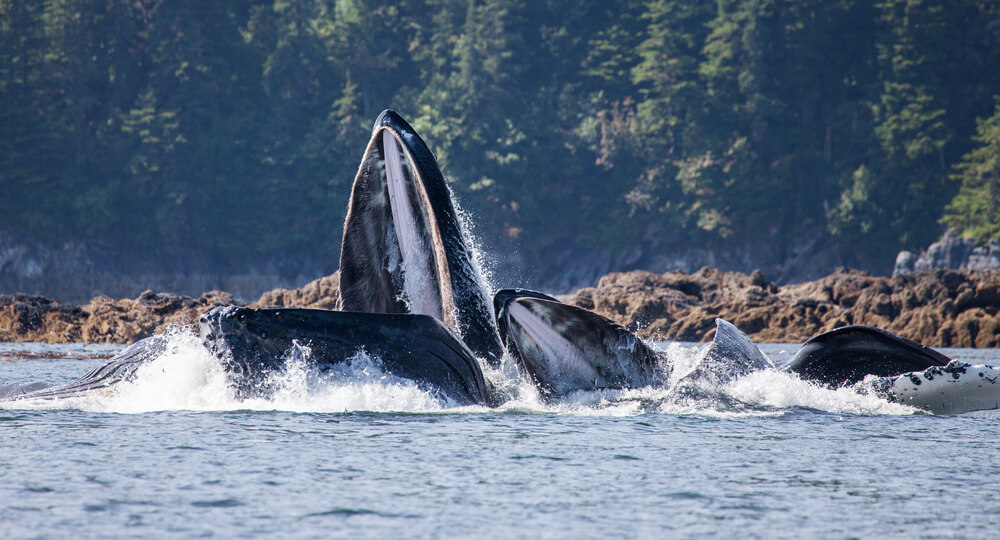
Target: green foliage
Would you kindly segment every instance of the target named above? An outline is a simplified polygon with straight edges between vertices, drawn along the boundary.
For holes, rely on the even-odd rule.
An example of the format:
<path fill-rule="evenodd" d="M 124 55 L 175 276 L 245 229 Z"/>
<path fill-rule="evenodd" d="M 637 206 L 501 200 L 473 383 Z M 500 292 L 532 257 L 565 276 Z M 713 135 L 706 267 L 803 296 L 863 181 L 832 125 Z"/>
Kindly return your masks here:
<path fill-rule="evenodd" d="M 166 252 L 192 247 L 219 259 L 308 252 L 334 260 L 349 189 L 374 116 L 391 106 L 410 119 L 435 151 L 461 203 L 484 224 L 478 231 L 533 251 L 571 238 L 626 251 L 640 241 L 721 247 L 748 241 L 786 241 L 805 229 L 823 232 L 862 259 L 889 261 L 897 249 L 929 242 L 944 223 L 982 240 L 998 233 L 994 95 L 1000 92 L 1000 3 L 976 1 L 885 0 L 875 3 L 858 0 L 625 0 L 585 4 L 568 0 L 248 0 L 208 3 L 189 0 L 51 0 L 39 2 L 0 2 L 0 229 L 43 239 L 91 239 Z"/>
<path fill-rule="evenodd" d="M 951 178 L 961 182 L 959 192 L 947 207 L 947 212 L 942 221 L 949 226 L 955 228 L 963 235 L 969 236 L 981 243 L 1000 236 L 1000 96 L 996 96 L 998 103 L 993 116 L 978 122 L 977 134 L 972 138 L 977 144 L 976 148 L 964 156 L 962 160 L 955 165 Z"/>

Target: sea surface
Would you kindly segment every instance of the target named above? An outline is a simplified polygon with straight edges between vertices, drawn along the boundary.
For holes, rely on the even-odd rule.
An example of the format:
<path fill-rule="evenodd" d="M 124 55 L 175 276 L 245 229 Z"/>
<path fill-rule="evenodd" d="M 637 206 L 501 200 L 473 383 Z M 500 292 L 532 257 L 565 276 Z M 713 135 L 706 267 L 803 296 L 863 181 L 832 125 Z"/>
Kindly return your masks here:
<path fill-rule="evenodd" d="M 113 393 L 84 399 L 0 405 L 0 538 L 172 537 L 505 538 L 766 537 L 995 538 L 1000 530 L 1000 414 L 992 411 L 955 416 L 933 416 L 848 389 L 824 390 L 779 372 L 754 373 L 693 400 L 675 400 L 664 390 L 582 393 L 554 406 L 517 381 L 505 381 L 516 400 L 500 408 L 453 407 L 417 387 L 381 373 L 376 360 L 360 358 L 341 373 L 321 375 L 291 361 L 274 399 L 239 401 L 230 394 L 220 367 L 198 347 L 194 336 L 180 332 L 166 356 L 144 368 L 137 380 Z M 0 344 L 0 383 L 71 380 L 104 362 L 118 346 Z M 1000 363 L 1000 350 L 950 349 L 945 354 L 976 363 Z M 699 353 L 696 344 L 660 344 L 677 364 L 692 363 Z M 796 345 L 761 346 L 776 364 L 791 358 Z M 502 384 L 507 373 L 488 374 Z"/>

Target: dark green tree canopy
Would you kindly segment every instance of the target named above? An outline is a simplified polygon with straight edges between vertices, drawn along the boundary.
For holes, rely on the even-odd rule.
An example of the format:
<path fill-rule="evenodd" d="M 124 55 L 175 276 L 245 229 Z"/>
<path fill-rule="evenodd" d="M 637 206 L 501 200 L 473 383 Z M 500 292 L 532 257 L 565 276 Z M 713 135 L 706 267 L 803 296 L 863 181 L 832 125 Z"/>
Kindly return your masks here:
<path fill-rule="evenodd" d="M 278 256 L 309 252 L 334 261 L 348 192 L 373 119 L 382 108 L 394 108 L 410 119 L 435 150 L 464 208 L 476 215 L 480 233 L 530 251 L 569 239 L 620 251 L 655 237 L 661 245 L 714 247 L 818 231 L 862 261 L 890 261 L 898 249 L 926 245 L 948 225 L 982 241 L 1000 234 L 1000 112 L 993 99 L 1000 91 L 1000 3 L 982 1 L 862 0 L 623 0 L 583 3 L 566 0 L 245 0 L 209 3 L 186 0 L 0 1 L 0 230 L 39 240 L 98 240 L 127 249 L 197 250 L 222 260 L 264 253 Z"/>

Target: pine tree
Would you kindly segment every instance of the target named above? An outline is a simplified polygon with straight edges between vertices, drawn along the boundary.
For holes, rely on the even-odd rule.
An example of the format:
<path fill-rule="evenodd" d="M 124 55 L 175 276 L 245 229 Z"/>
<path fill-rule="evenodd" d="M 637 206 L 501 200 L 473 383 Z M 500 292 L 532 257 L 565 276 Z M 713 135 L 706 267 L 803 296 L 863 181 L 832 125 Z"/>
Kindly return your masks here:
<path fill-rule="evenodd" d="M 948 204 L 943 223 L 958 230 L 960 234 L 974 238 L 980 244 L 1000 236 L 1000 96 L 997 96 L 997 105 L 993 116 L 977 121 L 977 131 L 973 139 L 978 146 L 963 157 L 961 161 L 955 165 L 951 179 L 962 182 L 960 188 L 954 199 Z"/>

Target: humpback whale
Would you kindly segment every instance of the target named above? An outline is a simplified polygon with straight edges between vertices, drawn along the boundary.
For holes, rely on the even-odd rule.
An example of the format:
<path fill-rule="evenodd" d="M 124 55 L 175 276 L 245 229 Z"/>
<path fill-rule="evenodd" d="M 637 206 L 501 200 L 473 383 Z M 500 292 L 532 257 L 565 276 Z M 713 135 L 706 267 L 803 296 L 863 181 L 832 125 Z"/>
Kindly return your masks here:
<path fill-rule="evenodd" d="M 497 404 L 497 393 L 484 377 L 477 356 L 492 365 L 499 365 L 503 349 L 482 281 L 460 223 L 448 187 L 431 151 L 408 123 L 394 111 L 386 110 L 377 119 L 354 182 L 343 234 L 340 264 L 341 311 L 282 309 L 217 308 L 201 317 L 199 324 L 202 344 L 221 361 L 239 397 L 269 396 L 271 375 L 284 367 L 289 350 L 297 344 L 310 348 L 309 362 L 320 371 L 348 360 L 363 351 L 378 358 L 387 373 L 411 380 L 456 404 Z M 134 380 L 137 369 L 163 353 L 163 338 L 155 337 L 135 343 L 98 370 L 65 385 L 51 387 L 41 384 L 0 386 L 0 399 L 15 399 L 72 397 L 109 388 L 115 383 Z"/>
<path fill-rule="evenodd" d="M 908 404 L 936 414 L 954 414 L 971 411 L 1000 408 L 1000 368 L 988 365 L 975 365 L 954 360 L 930 348 L 882 329 L 858 325 L 838 328 L 818 335 L 804 342 L 794 357 L 783 369 L 797 374 L 802 378 L 829 387 L 849 386 L 867 380 L 875 393 L 890 401 Z"/>
<path fill-rule="evenodd" d="M 503 289 L 494 296 L 494 305 L 501 334 L 511 355 L 516 357 L 547 398 L 554 399 L 579 390 L 665 386 L 673 377 L 673 389 L 680 393 L 695 386 L 724 384 L 747 373 L 774 367 L 745 334 L 723 319 L 716 319 L 716 335 L 695 366 L 683 374 L 672 374 L 673 367 L 665 354 L 656 352 L 633 333 L 604 317 L 580 307 L 564 304 L 545 294 L 524 289 Z"/>
<path fill-rule="evenodd" d="M 499 366 L 505 350 L 547 400 L 556 400 L 576 391 L 667 386 L 677 398 L 697 397 L 704 388 L 718 387 L 755 371 L 775 368 L 748 336 L 727 321 L 716 319 L 716 336 L 684 373 L 633 333 L 603 316 L 535 291 L 505 288 L 496 294 L 491 305 L 445 179 L 430 148 L 401 116 L 389 109 L 378 116 L 353 184 L 343 232 L 340 262 L 341 311 L 283 308 L 259 309 L 220 307 L 200 317 L 199 328 L 202 345 L 221 362 L 238 397 L 268 396 L 274 390 L 271 375 L 283 369 L 291 350 L 308 347 L 310 365 L 322 371 L 353 360 L 361 351 L 377 358 L 386 372 L 410 380 L 451 403 L 495 406 L 503 399 L 482 372 L 481 360 L 493 368 Z M 952 413 L 1000 407 L 1000 368 L 953 361 L 931 349 L 879 329 L 857 326 L 836 329 L 808 340 L 784 370 L 828 388 L 865 383 L 880 396 L 933 412 Z M 40 383 L 0 386 L 0 400 L 80 397 L 113 390 L 115 384 L 136 379 L 138 369 L 164 353 L 168 342 L 164 336 L 154 336 L 131 345 L 104 365 L 65 385 Z"/>
<path fill-rule="evenodd" d="M 341 308 L 346 311 L 377 313 L 413 313 L 433 316 L 457 333 L 474 353 L 494 366 L 499 365 L 503 349 L 484 286 L 456 212 L 450 191 L 433 154 L 415 130 L 396 111 L 386 110 L 377 119 L 353 185 L 343 236 L 340 260 L 340 284 Z"/>
<path fill-rule="evenodd" d="M 579 307 L 566 305 L 551 296 L 524 289 L 506 289 L 498 292 L 493 300 L 499 328 L 508 351 L 519 360 L 546 399 L 556 399 L 578 390 L 669 385 L 670 396 L 675 399 L 697 399 L 713 389 L 753 372 L 775 368 L 746 334 L 724 319 L 716 319 L 716 333 L 712 342 L 700 352 L 696 363 L 684 373 L 674 373 L 667 355 L 653 351 L 632 333 L 608 319 Z M 864 326 L 849 326 L 821 334 L 805 342 L 792 360 L 780 368 L 813 383 L 832 388 L 867 383 L 861 390 L 870 391 L 888 401 L 906 404 L 939 415 L 1000 408 L 1000 368 L 955 361 L 934 350 L 881 329 Z"/>
<path fill-rule="evenodd" d="M 291 308 L 254 309 L 230 306 L 216 308 L 201 317 L 199 323 L 201 342 L 221 363 L 238 398 L 268 397 L 275 391 L 271 376 L 283 370 L 291 350 L 297 345 L 308 347 L 310 365 L 322 372 L 341 363 L 349 362 L 361 352 L 376 358 L 383 370 L 396 376 L 408 379 L 455 405 L 497 405 L 497 393 L 485 379 L 474 355 L 451 331 L 435 318 L 425 315 L 374 314 Z M 0 399 L 50 399 L 80 397 L 111 389 L 115 384 L 134 381 L 139 368 L 155 359 L 166 350 L 165 336 L 155 336 L 140 341 L 126 348 L 107 363 L 80 378 L 63 385 L 11 385 L 0 388 Z"/>
<path fill-rule="evenodd" d="M 581 308 L 561 303 L 554 298 L 537 292 L 523 289 L 503 289 L 494 296 L 494 306 L 501 334 L 509 352 L 519 362 L 547 398 L 560 397 L 573 391 L 648 386 L 660 384 L 669 376 L 669 366 L 661 365 L 658 355 L 634 334 L 606 318 Z"/>
<path fill-rule="evenodd" d="M 322 370 L 349 360 L 362 351 L 377 359 L 386 372 L 411 380 L 459 405 L 494 404 L 496 393 L 485 379 L 472 352 L 438 320 L 427 315 L 374 314 L 291 308 L 254 309 L 238 307 L 219 307 L 200 317 L 201 340 L 236 381 L 237 397 L 268 395 L 269 374 L 284 369 L 286 353 L 298 342 L 308 347 L 310 364 Z"/>

